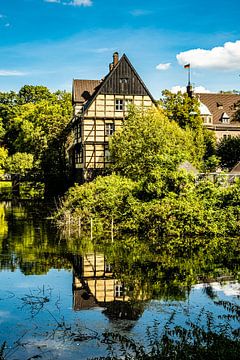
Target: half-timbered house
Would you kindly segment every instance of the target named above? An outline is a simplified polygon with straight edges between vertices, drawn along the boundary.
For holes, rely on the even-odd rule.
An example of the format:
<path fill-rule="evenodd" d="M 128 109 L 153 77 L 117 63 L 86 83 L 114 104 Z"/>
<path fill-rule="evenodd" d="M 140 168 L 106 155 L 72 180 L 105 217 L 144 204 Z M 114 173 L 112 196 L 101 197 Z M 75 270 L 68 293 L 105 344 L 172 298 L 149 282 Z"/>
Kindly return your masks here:
<path fill-rule="evenodd" d="M 75 181 L 83 182 L 91 179 L 108 167 L 111 160 L 109 150 L 109 138 L 118 128 L 122 126 L 123 122 L 127 117 L 128 113 L 129 104 L 133 104 L 139 107 L 147 108 L 152 106 L 154 102 L 153 97 L 125 54 L 119 60 L 117 51 L 113 55 L 113 61 L 109 66 L 109 72 L 107 76 L 101 80 L 73 80 L 72 98 L 74 110 L 74 117 L 70 125 L 74 135 L 73 145 L 71 148 L 71 158 Z"/>

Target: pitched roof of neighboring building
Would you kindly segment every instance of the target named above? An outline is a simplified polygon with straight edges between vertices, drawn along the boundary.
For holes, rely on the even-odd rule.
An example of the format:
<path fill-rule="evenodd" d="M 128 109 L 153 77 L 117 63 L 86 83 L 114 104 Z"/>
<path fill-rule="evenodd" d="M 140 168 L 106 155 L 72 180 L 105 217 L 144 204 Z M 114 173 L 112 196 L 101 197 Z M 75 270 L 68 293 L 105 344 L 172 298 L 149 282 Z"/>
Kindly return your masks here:
<path fill-rule="evenodd" d="M 232 169 L 230 172 L 232 174 L 239 174 L 240 172 L 240 162 L 238 162 Z"/>
<path fill-rule="evenodd" d="M 101 82 L 100 80 L 81 80 L 75 79 L 73 80 L 72 95 L 72 99 L 74 103 L 83 103 L 90 100 L 93 95 L 98 89 Z"/>
<path fill-rule="evenodd" d="M 232 94 L 210 93 L 196 93 L 195 95 L 197 96 L 200 102 L 204 104 L 213 116 L 213 124 L 221 123 L 222 117 L 225 112 L 230 118 L 231 121 L 236 110 L 236 105 L 240 100 L 240 95 Z"/>

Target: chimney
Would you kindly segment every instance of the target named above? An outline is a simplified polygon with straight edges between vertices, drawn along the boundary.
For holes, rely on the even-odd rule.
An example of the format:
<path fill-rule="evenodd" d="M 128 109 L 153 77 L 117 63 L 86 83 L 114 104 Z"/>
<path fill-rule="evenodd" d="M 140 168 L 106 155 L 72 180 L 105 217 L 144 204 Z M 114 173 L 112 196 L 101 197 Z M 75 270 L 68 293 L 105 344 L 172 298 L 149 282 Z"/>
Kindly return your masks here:
<path fill-rule="evenodd" d="M 119 60 L 119 56 L 118 52 L 114 52 L 113 57 L 113 66 L 115 67 L 117 64 Z"/>
<path fill-rule="evenodd" d="M 112 71 L 114 66 L 113 63 L 110 63 L 109 66 L 109 72 L 111 72 Z"/>

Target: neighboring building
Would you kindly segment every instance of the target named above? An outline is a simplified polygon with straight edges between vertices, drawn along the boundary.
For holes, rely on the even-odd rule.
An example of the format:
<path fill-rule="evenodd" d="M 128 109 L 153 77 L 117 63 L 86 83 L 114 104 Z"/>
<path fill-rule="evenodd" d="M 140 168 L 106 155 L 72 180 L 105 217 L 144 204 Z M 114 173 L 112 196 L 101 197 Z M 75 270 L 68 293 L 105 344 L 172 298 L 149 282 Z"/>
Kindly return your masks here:
<path fill-rule="evenodd" d="M 131 104 L 145 108 L 151 107 L 154 103 L 154 99 L 125 54 L 119 60 L 116 51 L 113 56 L 113 63 L 110 64 L 108 76 L 101 80 L 73 80 L 72 98 L 74 110 L 74 117 L 70 125 L 74 135 L 74 141 L 69 153 L 74 174 L 73 174 L 75 181 L 83 182 L 87 180 L 90 180 L 107 168 L 110 162 L 110 157 L 108 145 L 110 136 L 120 127 L 127 116 L 128 112 L 128 105 Z"/>
<path fill-rule="evenodd" d="M 240 122 L 234 120 L 234 114 L 236 110 L 240 109 L 240 95 L 233 94 L 211 93 L 195 93 L 195 96 L 199 99 L 200 103 L 200 110 L 201 116 L 203 120 L 204 125 L 209 129 L 214 131 L 216 135 L 217 141 L 225 137 L 234 136 L 240 135 Z"/>

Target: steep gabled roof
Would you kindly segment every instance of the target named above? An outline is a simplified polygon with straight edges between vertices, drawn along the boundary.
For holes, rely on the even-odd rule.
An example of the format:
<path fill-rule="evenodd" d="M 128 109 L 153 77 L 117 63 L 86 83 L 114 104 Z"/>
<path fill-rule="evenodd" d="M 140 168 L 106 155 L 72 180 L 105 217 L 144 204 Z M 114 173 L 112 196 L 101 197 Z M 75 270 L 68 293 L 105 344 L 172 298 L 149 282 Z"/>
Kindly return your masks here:
<path fill-rule="evenodd" d="M 146 95 L 150 97 L 154 101 L 153 97 L 142 80 L 129 60 L 125 54 L 123 55 L 115 67 L 109 73 L 104 80 L 98 92 L 100 94 L 106 94 L 129 95 L 139 95 L 143 96 Z"/>
<path fill-rule="evenodd" d="M 142 80 L 134 68 L 125 54 L 124 53 L 119 61 L 102 81 L 96 80 L 73 80 L 73 102 L 79 102 L 84 103 L 84 112 L 88 109 L 97 96 L 97 95 L 102 94 L 130 95 L 145 95 L 150 97 L 153 102 L 155 101 L 151 94 Z"/>
<path fill-rule="evenodd" d="M 213 124 L 216 124 L 221 123 L 223 113 L 227 113 L 231 121 L 233 118 L 233 116 L 236 110 L 236 105 L 240 100 L 240 95 L 232 94 L 210 93 L 196 93 L 196 95 L 200 101 L 202 103 L 208 108 L 210 112 L 213 116 Z"/>

